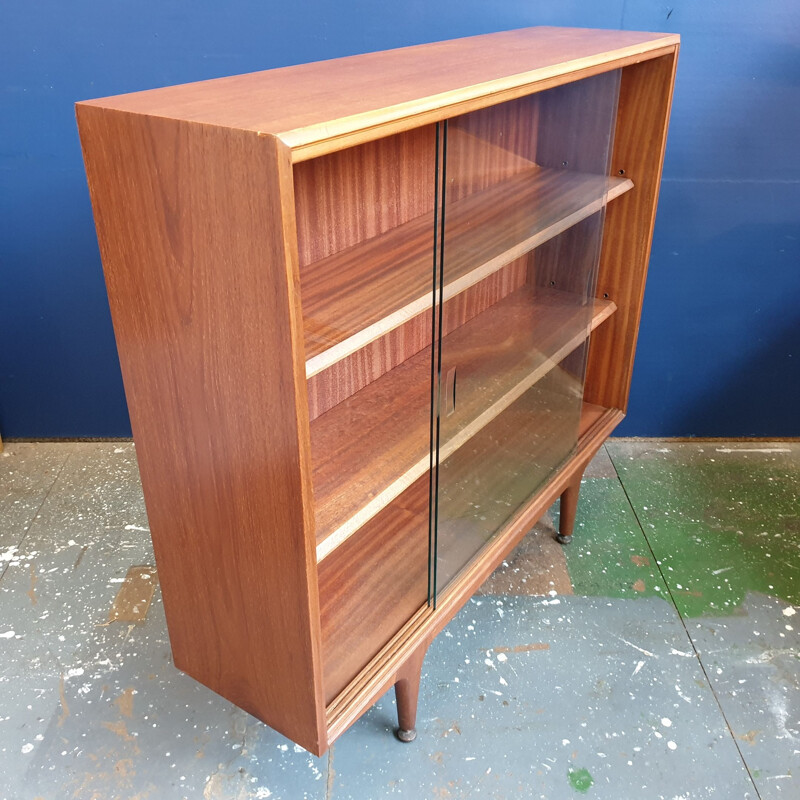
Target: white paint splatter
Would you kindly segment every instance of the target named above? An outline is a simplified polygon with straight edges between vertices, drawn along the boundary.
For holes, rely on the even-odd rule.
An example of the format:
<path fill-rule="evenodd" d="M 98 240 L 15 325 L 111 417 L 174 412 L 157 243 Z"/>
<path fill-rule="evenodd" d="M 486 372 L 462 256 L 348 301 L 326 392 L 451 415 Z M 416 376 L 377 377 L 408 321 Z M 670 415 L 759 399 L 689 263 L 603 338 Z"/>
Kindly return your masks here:
<path fill-rule="evenodd" d="M 796 615 L 796 611 L 792 606 L 785 608 L 782 612 L 784 616 L 789 617 Z"/>
<path fill-rule="evenodd" d="M 10 630 L 0 634 L 0 638 L 4 638 L 9 639 L 13 638 L 15 636 L 15 632 L 16 631 Z"/>
<path fill-rule="evenodd" d="M 667 745 L 670 750 L 676 750 L 677 748 L 677 744 L 673 741 L 668 741 Z"/>
<path fill-rule="evenodd" d="M 676 684 L 674 688 L 679 697 L 689 704 L 693 704 L 691 698 L 686 695 L 682 693 L 680 685 Z"/>
<path fill-rule="evenodd" d="M 636 666 L 633 672 L 631 677 L 635 676 L 641 669 L 645 664 L 645 662 L 643 661 L 639 661 Z"/>
<path fill-rule="evenodd" d="M 27 743 L 22 746 L 21 751 L 24 754 L 30 753 L 34 748 L 34 745 L 31 743 Z"/>
<path fill-rule="evenodd" d="M 671 727 L 672 723 L 672 721 L 668 718 L 665 717 L 661 719 L 661 724 L 665 727 Z"/>
<path fill-rule="evenodd" d="M 733 565 L 728 567 L 715 570 L 711 571 L 713 575 L 718 575 L 724 573 L 733 569 Z"/>
<path fill-rule="evenodd" d="M 683 652 L 678 650 L 673 647 L 670 652 L 670 654 L 688 658 L 694 658 L 694 653 Z"/>
<path fill-rule="evenodd" d="M 149 532 L 149 528 L 142 527 L 130 524 L 125 526 L 124 525 L 124 530 L 131 531 L 136 531 Z"/>
<path fill-rule="evenodd" d="M 746 452 L 761 453 L 776 453 L 791 452 L 790 448 L 774 447 L 776 448 L 738 448 L 734 449 L 728 448 L 716 448 L 716 452 L 726 454 Z"/>
<path fill-rule="evenodd" d="M 768 649 L 755 656 L 748 657 L 744 662 L 748 664 L 762 664 L 771 662 L 774 658 L 783 656 L 796 657 L 796 650 L 793 648 L 782 648 L 780 649 Z M 740 679 L 739 683 L 743 683 L 745 681 Z"/>
<path fill-rule="evenodd" d="M 506 654 L 501 652 L 497 654 L 497 659 L 499 662 L 503 662 L 507 661 L 507 657 Z"/>
<path fill-rule="evenodd" d="M 636 645 L 621 637 L 618 637 L 621 641 L 638 651 L 650 657 L 658 658 L 659 657 L 655 654 Z"/>

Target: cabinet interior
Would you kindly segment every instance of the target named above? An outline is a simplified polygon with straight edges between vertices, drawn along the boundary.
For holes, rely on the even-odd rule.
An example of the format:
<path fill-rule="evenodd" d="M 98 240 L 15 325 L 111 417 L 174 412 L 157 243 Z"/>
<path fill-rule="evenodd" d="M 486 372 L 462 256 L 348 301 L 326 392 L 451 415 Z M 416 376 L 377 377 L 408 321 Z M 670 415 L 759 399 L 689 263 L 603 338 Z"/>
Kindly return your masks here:
<path fill-rule="evenodd" d="M 322 627 L 327 702 L 332 700 L 420 606 L 430 603 L 575 448 L 583 414 L 582 388 L 590 333 L 617 311 L 613 299 L 593 296 L 606 205 L 634 187 L 627 177 L 608 174 L 619 86 L 619 71 L 613 71 L 295 164 L 293 174 L 311 440 L 312 475 Z M 476 464 L 491 479 L 480 481 L 479 497 L 492 500 L 491 513 L 476 514 Z M 365 595 L 374 595 L 375 619 L 363 612 Z M 397 564 L 405 564 L 402 581 L 396 581 Z M 431 503 L 440 513 L 431 523 Z"/>

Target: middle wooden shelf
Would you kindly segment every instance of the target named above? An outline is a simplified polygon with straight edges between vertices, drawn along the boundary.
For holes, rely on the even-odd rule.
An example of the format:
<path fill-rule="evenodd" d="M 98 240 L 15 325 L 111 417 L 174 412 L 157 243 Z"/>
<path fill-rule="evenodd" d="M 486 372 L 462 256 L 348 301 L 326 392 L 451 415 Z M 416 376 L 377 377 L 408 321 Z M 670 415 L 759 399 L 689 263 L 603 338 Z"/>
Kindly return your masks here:
<path fill-rule="evenodd" d="M 311 448 L 318 562 L 331 552 L 430 468 L 431 381 L 432 357 L 430 345 L 311 422 Z M 613 301 L 595 299 L 590 309 L 581 296 L 556 290 L 525 284 L 448 335 L 440 343 L 447 363 L 457 368 L 458 396 L 455 407 L 447 419 L 448 439 L 440 442 L 439 458 L 443 461 L 472 437 L 588 338 L 590 332 L 617 309 Z"/>
<path fill-rule="evenodd" d="M 301 267 L 300 272 L 307 377 L 312 377 L 417 315 L 427 312 L 432 306 L 434 215 L 432 210 L 397 227 L 320 260 Z M 450 299 L 541 244 L 602 209 L 605 204 L 634 187 L 629 179 L 533 165 L 508 178 L 448 204 L 445 232 L 444 301 Z"/>

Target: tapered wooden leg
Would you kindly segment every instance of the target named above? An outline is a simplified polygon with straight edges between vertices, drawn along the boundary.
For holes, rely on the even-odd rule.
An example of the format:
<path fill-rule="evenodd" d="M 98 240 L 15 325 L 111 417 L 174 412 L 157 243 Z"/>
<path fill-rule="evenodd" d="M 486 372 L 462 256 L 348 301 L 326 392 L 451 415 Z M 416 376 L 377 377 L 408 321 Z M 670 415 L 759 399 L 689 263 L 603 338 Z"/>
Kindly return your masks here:
<path fill-rule="evenodd" d="M 410 742 L 416 738 L 416 718 L 420 684 L 422 665 L 427 648 L 421 648 L 406 662 L 398 673 L 395 684 L 395 691 L 399 726 L 395 733 L 399 741 Z"/>
<path fill-rule="evenodd" d="M 562 544 L 567 544 L 571 543 L 579 496 L 580 486 L 583 470 L 573 478 L 573 479 L 561 495 L 560 500 L 559 532 L 556 536 L 557 540 Z"/>

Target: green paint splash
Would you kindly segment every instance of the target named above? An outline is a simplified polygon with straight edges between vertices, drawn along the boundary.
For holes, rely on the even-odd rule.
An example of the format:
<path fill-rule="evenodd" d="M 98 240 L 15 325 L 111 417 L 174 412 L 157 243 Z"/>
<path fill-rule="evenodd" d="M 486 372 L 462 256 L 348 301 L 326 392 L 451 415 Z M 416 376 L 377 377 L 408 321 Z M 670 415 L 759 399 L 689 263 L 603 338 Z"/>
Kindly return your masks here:
<path fill-rule="evenodd" d="M 569 770 L 568 775 L 569 781 L 573 789 L 578 792 L 585 794 L 594 783 L 593 779 L 588 770 L 584 768 L 577 770 Z"/>
<path fill-rule="evenodd" d="M 797 489 L 800 478 L 800 447 L 788 444 L 779 448 L 746 448 L 737 453 L 736 445 L 726 448 L 713 443 L 691 444 L 668 444 L 663 447 L 621 442 L 608 445 L 609 453 L 668 582 L 678 609 L 684 617 L 715 616 L 738 613 L 747 592 L 756 592 L 800 604 L 800 569 L 796 566 L 800 544 L 800 500 Z"/>
<path fill-rule="evenodd" d="M 724 447 L 715 443 L 667 443 L 663 446 L 646 443 L 618 441 L 606 445 L 620 480 L 598 478 L 583 481 L 573 543 L 564 551 L 575 594 L 615 598 L 660 597 L 673 600 L 683 617 L 720 616 L 739 613 L 746 595 L 751 591 L 800 605 L 800 569 L 797 565 L 800 548 L 800 445 L 782 442 L 780 448 Z"/>
<path fill-rule="evenodd" d="M 573 543 L 563 549 L 575 595 L 616 598 L 661 597 L 668 601 L 669 594 L 620 482 L 613 479 L 600 478 L 584 480 L 581 490 Z"/>

